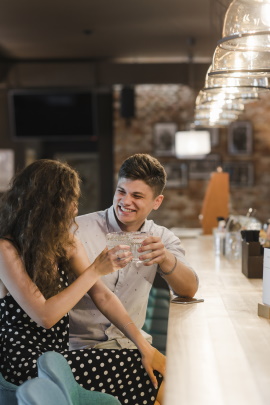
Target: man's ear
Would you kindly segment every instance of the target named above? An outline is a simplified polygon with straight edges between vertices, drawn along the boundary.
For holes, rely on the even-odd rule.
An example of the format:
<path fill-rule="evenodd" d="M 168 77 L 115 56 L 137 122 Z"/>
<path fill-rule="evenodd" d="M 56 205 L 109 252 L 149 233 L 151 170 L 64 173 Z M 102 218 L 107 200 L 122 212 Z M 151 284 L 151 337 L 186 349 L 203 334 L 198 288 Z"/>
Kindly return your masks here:
<path fill-rule="evenodd" d="M 154 201 L 153 210 L 157 210 L 160 206 L 164 198 L 164 195 L 160 195 L 156 197 Z"/>

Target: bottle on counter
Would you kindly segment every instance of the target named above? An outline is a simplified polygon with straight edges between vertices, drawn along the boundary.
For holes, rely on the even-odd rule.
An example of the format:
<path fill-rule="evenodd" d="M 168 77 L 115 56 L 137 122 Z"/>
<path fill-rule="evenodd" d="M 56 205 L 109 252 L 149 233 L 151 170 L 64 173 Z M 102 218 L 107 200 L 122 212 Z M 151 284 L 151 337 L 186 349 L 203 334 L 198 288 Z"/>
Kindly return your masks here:
<path fill-rule="evenodd" d="M 214 251 L 216 256 L 223 255 L 225 252 L 225 243 L 226 225 L 226 221 L 224 217 L 217 217 L 218 227 L 213 229 L 214 243 Z"/>

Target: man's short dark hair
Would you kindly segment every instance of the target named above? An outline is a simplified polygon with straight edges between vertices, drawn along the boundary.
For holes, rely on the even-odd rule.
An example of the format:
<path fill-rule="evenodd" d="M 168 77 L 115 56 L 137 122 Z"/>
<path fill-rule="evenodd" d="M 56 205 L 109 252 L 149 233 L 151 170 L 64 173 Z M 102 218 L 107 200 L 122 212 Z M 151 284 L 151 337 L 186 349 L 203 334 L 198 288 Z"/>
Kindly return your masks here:
<path fill-rule="evenodd" d="M 153 191 L 155 197 L 159 195 L 163 192 L 166 182 L 166 173 L 164 168 L 158 160 L 148 154 L 134 154 L 126 159 L 121 166 L 118 174 L 118 178 L 125 178 L 135 180 L 140 180 L 144 181 L 147 185 L 151 187 Z"/>

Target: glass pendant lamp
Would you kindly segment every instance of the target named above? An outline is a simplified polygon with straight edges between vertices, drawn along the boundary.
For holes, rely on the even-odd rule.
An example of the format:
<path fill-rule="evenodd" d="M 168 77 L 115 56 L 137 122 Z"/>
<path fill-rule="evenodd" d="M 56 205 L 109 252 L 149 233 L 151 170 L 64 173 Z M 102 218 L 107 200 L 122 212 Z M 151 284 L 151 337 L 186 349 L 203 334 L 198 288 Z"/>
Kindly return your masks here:
<path fill-rule="evenodd" d="M 212 66 L 212 70 L 209 74 L 209 76 L 220 75 L 220 77 L 232 77 L 239 78 L 243 77 L 258 78 L 270 78 L 270 53 L 268 52 L 247 51 L 231 50 L 224 49 L 217 45 L 213 57 Z"/>
<path fill-rule="evenodd" d="M 245 106 L 243 103 L 239 102 L 240 103 L 234 102 L 233 101 L 235 100 L 229 100 L 229 102 L 225 102 L 221 103 L 217 101 L 205 103 L 203 104 L 199 104 L 195 107 L 195 111 L 207 110 L 205 111 L 207 111 L 215 109 L 221 109 L 224 111 L 229 111 L 240 112 L 238 113 L 244 112 Z"/>
<path fill-rule="evenodd" d="M 197 119 L 195 118 L 193 123 L 196 128 L 222 128 L 227 127 L 234 121 L 228 120 L 230 119 L 221 118 L 217 121 L 213 122 L 210 122 L 209 119 Z"/>
<path fill-rule="evenodd" d="M 214 91 L 207 91 L 207 89 L 202 89 L 199 93 L 196 99 L 196 105 L 198 104 L 202 104 L 210 102 L 214 102 L 217 101 L 221 103 L 226 102 L 233 102 L 231 101 L 237 102 L 235 101 L 240 102 L 244 104 L 255 101 L 260 99 L 260 95 L 259 93 L 255 91 L 251 92 L 248 91 L 249 89 L 245 92 L 243 91 L 242 93 L 238 92 L 233 93 L 227 92 L 223 92 L 222 90 L 213 92 Z"/>
<path fill-rule="evenodd" d="M 238 114 L 229 114 L 222 112 L 224 113 L 218 114 L 213 112 L 211 114 L 203 116 L 202 114 L 196 115 L 194 117 L 195 126 L 198 126 L 200 122 L 200 126 L 205 125 L 205 127 L 211 127 L 226 126 L 230 124 L 232 122 L 237 120 L 239 116 Z"/>
<path fill-rule="evenodd" d="M 203 94 L 212 95 L 218 94 L 218 99 L 239 99 L 241 98 L 250 99 L 252 94 L 257 98 L 257 95 L 269 92 L 270 88 L 270 78 L 266 77 L 257 76 L 257 77 L 248 76 L 236 77 L 229 75 L 213 74 L 213 69 L 211 64 L 207 72 L 205 82 L 205 86 L 202 90 Z M 197 102 L 201 103 L 200 100 Z"/>
<path fill-rule="evenodd" d="M 207 110 L 196 111 L 194 115 L 194 120 L 209 120 L 209 123 L 213 123 L 217 122 L 222 119 L 227 120 L 233 121 L 237 119 L 239 115 L 239 112 L 229 111 L 225 111 L 221 109 L 215 109 L 207 111 Z"/>
<path fill-rule="evenodd" d="M 237 98 L 238 96 L 241 97 L 242 95 L 249 94 L 256 94 L 261 93 L 261 95 L 264 91 L 264 93 L 270 89 L 261 88 L 257 88 L 252 86 L 223 86 L 219 87 L 215 86 L 217 87 L 207 87 L 202 89 L 204 92 L 212 94 L 218 94 L 222 93 L 226 95 L 231 99 Z"/>
<path fill-rule="evenodd" d="M 208 109 L 200 109 L 202 110 L 195 109 L 194 117 L 194 121 L 195 125 L 202 124 L 202 123 L 206 124 L 211 127 L 216 126 L 226 126 L 230 123 L 238 119 L 239 115 L 240 115 L 241 111 L 225 110 L 224 109 L 217 106 L 214 107 L 216 108 Z"/>
<path fill-rule="evenodd" d="M 203 104 L 196 103 L 194 115 L 196 123 L 203 122 L 207 121 L 208 125 L 212 125 L 211 126 L 219 124 L 222 122 L 222 126 L 227 126 L 231 122 L 238 118 L 239 115 L 244 112 L 245 104 L 238 100 L 228 100 L 220 98 L 221 99 L 202 103 Z"/>
<path fill-rule="evenodd" d="M 250 76 L 248 75 L 236 77 L 232 74 L 231 75 L 213 74 L 213 69 L 211 64 L 206 74 L 205 85 L 206 88 L 216 88 L 214 87 L 221 88 L 230 87 L 249 88 L 253 87 L 257 91 L 265 91 L 270 90 L 270 77 L 264 76 Z"/>
<path fill-rule="evenodd" d="M 222 39 L 217 44 L 222 48 L 228 50 L 264 52 L 270 51 L 270 0 L 234 0 L 229 6 L 225 15 L 223 27 Z"/>
<path fill-rule="evenodd" d="M 226 111 L 237 111 L 241 112 L 244 111 L 245 105 L 242 99 L 238 97 L 239 93 L 232 92 L 232 94 L 222 90 L 227 87 L 231 89 L 234 86 L 230 86 L 239 83 L 239 79 L 237 83 L 235 79 L 231 80 L 230 78 L 209 77 L 208 74 L 211 70 L 211 65 L 206 75 L 205 86 L 199 93 L 195 101 L 195 110 L 201 110 L 217 108 L 221 108 Z"/>

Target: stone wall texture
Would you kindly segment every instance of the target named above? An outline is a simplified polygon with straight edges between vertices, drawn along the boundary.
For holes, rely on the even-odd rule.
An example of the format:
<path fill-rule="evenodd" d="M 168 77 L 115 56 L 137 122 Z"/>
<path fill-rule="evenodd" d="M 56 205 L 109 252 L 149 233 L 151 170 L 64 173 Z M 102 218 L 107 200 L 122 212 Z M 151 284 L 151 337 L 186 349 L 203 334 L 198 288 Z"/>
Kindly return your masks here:
<path fill-rule="evenodd" d="M 163 156 L 156 153 L 155 142 L 155 124 L 160 123 L 175 123 L 178 130 L 185 130 L 192 121 L 196 94 L 188 86 L 180 85 L 162 85 L 135 85 L 135 117 L 128 120 L 120 116 L 121 86 L 114 86 L 114 153 L 115 183 L 118 169 L 124 159 L 135 153 L 148 153 L 158 158 L 165 167 L 179 167 L 182 163 L 187 170 L 188 176 L 187 181 L 175 186 L 172 182 L 164 191 L 165 199 L 159 210 L 151 214 L 151 218 L 155 219 L 159 224 L 168 227 L 200 227 L 199 215 L 202 207 L 202 203 L 211 173 L 216 167 L 216 162 L 200 179 L 200 168 L 208 162 L 197 161 L 193 162 L 178 159 L 174 156 Z M 270 96 L 264 96 L 259 102 L 246 104 L 245 113 L 238 118 L 242 121 L 249 121 L 252 126 L 252 152 L 248 154 L 231 154 L 228 150 L 228 138 L 229 128 L 221 128 L 212 130 L 212 145 L 211 154 L 222 166 L 232 162 L 239 164 L 249 165 L 249 175 L 253 173 L 254 181 L 247 182 L 245 173 L 238 176 L 237 184 L 230 184 L 230 214 L 237 215 L 245 215 L 250 207 L 256 210 L 255 216 L 264 223 L 270 216 L 270 210 L 269 206 L 270 192 Z M 192 165 L 199 165 L 197 176 L 191 173 Z"/>

